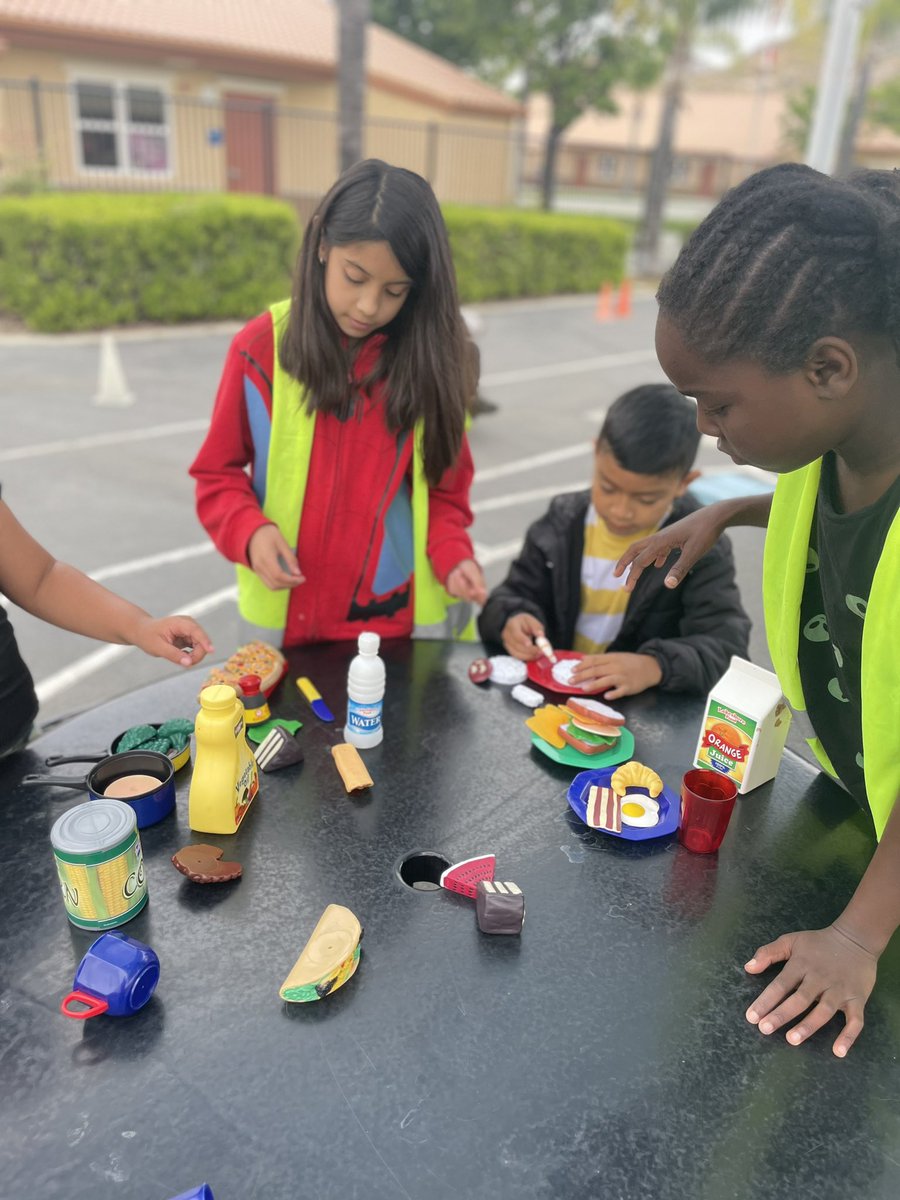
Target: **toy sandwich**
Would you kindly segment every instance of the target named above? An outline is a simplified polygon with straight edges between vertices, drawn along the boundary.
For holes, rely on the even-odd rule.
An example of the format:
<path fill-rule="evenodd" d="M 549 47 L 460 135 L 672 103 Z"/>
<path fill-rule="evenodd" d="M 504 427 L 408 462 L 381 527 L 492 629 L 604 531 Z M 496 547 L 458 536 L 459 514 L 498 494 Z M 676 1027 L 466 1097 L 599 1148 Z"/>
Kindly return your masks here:
<path fill-rule="evenodd" d="M 561 749 L 567 744 L 582 753 L 589 755 L 600 754 L 610 749 L 621 735 L 625 720 L 623 715 L 611 707 L 593 699 L 572 697 L 562 705 L 547 704 L 526 721 L 526 725 L 541 738 L 557 749 Z"/>

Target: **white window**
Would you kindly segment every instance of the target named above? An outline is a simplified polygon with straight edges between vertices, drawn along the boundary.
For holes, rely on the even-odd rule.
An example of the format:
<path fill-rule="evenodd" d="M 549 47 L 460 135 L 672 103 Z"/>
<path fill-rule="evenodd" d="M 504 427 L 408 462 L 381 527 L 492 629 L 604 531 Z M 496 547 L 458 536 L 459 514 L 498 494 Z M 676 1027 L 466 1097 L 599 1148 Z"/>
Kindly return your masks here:
<path fill-rule="evenodd" d="M 142 173 L 161 174 L 170 172 L 170 133 L 168 123 L 168 103 L 163 90 L 151 85 L 82 80 L 75 83 L 73 96 L 77 144 L 80 164 L 83 169 L 121 173 Z"/>

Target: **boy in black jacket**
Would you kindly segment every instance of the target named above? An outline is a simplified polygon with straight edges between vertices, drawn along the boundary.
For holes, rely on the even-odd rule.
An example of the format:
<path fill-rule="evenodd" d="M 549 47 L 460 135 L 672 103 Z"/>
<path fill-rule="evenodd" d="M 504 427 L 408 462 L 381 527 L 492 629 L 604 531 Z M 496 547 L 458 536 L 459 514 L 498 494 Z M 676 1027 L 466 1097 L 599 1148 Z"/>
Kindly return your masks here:
<path fill-rule="evenodd" d="M 522 550 L 503 583 L 492 591 L 478 621 L 480 635 L 491 653 L 500 649 L 525 662 L 540 655 L 534 639 L 545 635 L 557 649 L 573 649 L 585 653 L 571 681 L 614 700 L 656 686 L 668 691 L 707 692 L 727 668 L 731 655 L 747 656 L 750 622 L 741 604 L 730 545 L 726 537 L 698 562 L 677 591 L 663 587 L 664 571 L 644 572 L 631 594 L 611 570 L 630 543 L 700 507 L 686 490 L 699 473 L 692 467 L 699 443 L 695 405 L 670 385 L 645 385 L 625 393 L 609 409 L 596 445 L 594 475 L 591 490 L 555 496 L 547 513 L 530 527 Z"/>

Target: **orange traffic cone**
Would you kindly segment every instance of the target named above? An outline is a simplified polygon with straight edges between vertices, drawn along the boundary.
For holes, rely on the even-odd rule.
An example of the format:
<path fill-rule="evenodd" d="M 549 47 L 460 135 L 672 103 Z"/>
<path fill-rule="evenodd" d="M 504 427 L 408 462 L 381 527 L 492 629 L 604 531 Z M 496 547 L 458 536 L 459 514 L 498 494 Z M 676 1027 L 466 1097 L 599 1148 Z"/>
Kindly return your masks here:
<path fill-rule="evenodd" d="M 631 316 L 632 312 L 632 287 L 630 279 L 624 279 L 621 283 L 617 299 L 615 314 L 617 318 L 626 318 Z"/>
<path fill-rule="evenodd" d="M 599 289 L 595 314 L 596 321 L 601 322 L 610 320 L 611 314 L 612 285 L 608 282 L 604 282 Z"/>

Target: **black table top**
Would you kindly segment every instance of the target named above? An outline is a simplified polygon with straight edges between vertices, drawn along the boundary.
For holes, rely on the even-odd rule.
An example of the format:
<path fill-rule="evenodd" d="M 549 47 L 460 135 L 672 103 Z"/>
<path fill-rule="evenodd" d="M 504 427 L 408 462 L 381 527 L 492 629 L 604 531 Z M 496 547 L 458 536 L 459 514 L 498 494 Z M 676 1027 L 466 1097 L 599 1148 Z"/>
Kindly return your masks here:
<path fill-rule="evenodd" d="M 871 828 L 842 791 L 788 752 L 775 782 L 741 799 L 719 855 L 691 856 L 672 837 L 637 845 L 581 826 L 564 799 L 573 770 L 555 765 L 531 748 L 523 709 L 496 685 L 476 689 L 465 676 L 472 648 L 407 642 L 386 644 L 385 742 L 364 756 L 376 786 L 362 797 L 346 796 L 327 749 L 337 730 L 318 723 L 290 680 L 308 673 L 340 717 L 351 645 L 317 647 L 292 656 L 292 673 L 272 699 L 274 713 L 303 719 L 304 766 L 261 776 L 261 792 L 234 838 L 192 835 L 187 824 L 188 767 L 178 775 L 177 813 L 142 833 L 151 901 L 124 929 L 156 949 L 163 968 L 155 997 L 132 1019 L 64 1020 L 57 1009 L 94 934 L 72 928 L 62 906 L 48 837 L 54 818 L 86 797 L 71 791 L 18 788 L 17 780 L 50 753 L 99 750 L 132 723 L 195 715 L 200 673 L 174 677 L 74 719 L 38 740 L 0 773 L 0 1081 L 0 1193 L 16 1200 L 165 1200 L 206 1179 L 218 1200 L 536 1198 L 884 1198 L 900 1195 L 900 959 L 895 945 L 885 954 L 861 1040 L 843 1062 L 830 1053 L 837 1023 L 800 1048 L 757 1034 L 742 1015 L 762 986 L 741 968 L 757 945 L 789 930 L 825 924 L 842 908 L 873 851 Z M 477 930 L 473 902 L 451 893 L 411 891 L 395 874 L 402 857 L 424 848 L 455 861 L 493 850 L 499 879 L 513 879 L 526 893 L 527 916 L 522 937 L 486 937 Z M 361 967 L 341 990 L 315 1004 L 286 1005 L 277 992 L 327 903 L 350 906 L 365 927 Z M 703 702 L 651 694 L 622 703 L 641 759 L 676 790 L 693 751 Z M 241 881 L 216 887 L 192 884 L 170 866 L 171 853 L 192 841 L 213 841 L 245 866 Z"/>

